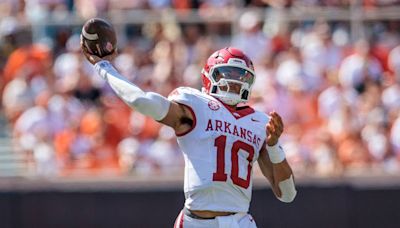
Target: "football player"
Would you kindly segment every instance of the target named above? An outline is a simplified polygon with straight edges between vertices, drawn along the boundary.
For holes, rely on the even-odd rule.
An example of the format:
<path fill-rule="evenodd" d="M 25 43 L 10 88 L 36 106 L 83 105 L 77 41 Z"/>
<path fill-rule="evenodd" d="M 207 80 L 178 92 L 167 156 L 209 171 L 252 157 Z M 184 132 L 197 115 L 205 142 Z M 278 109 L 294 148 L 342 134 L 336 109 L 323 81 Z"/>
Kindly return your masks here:
<path fill-rule="evenodd" d="M 116 54 L 100 58 L 91 54 L 82 46 L 84 55 L 94 65 L 97 72 L 111 87 L 120 98 L 128 105 L 134 109 L 174 129 L 180 149 L 182 150 L 185 162 L 185 175 L 184 182 L 185 204 L 175 222 L 175 227 L 214 227 L 245 228 L 256 227 L 256 223 L 248 212 L 252 191 L 252 175 L 254 162 L 257 161 L 263 174 L 271 184 L 273 191 L 278 199 L 288 203 L 293 201 L 296 195 L 295 185 L 291 168 L 285 158 L 285 154 L 279 142 L 284 127 L 281 117 L 274 111 L 267 114 L 255 110 L 248 106 L 238 105 L 249 100 L 251 89 L 255 82 L 254 68 L 250 59 L 240 50 L 230 47 L 218 50 L 209 57 L 201 73 L 203 84 L 202 92 L 192 88 L 182 87 L 176 89 L 166 98 L 157 93 L 144 91 L 118 73 L 110 62 Z"/>

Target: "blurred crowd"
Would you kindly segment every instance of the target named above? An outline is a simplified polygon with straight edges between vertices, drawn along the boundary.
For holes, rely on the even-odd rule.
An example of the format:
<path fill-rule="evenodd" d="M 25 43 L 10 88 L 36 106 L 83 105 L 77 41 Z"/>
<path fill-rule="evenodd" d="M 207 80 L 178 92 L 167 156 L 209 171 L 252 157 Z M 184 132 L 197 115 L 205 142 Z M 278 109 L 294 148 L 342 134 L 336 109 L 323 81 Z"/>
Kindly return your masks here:
<path fill-rule="evenodd" d="M 88 18 L 105 14 L 111 11 L 121 11 L 143 9 L 159 10 L 168 9 L 172 9 L 178 11 L 182 11 L 194 9 L 202 10 L 203 12 L 212 11 L 220 12 L 236 8 L 249 7 L 274 8 L 305 7 L 313 6 L 336 7 L 347 8 L 350 6 L 358 5 L 367 8 L 398 5 L 400 0 L 360 0 L 356 1 L 352 0 L 263 0 L 2 0 L 0 3 L 0 14 L 3 14 L 10 10 L 21 20 L 27 23 L 32 23 L 44 20 L 50 15 L 66 19 L 68 12 L 74 12 L 78 15 L 84 18 Z"/>
<path fill-rule="evenodd" d="M 257 76 L 250 104 L 267 113 L 272 110 L 278 111 L 285 121 L 285 133 L 281 140 L 287 154 L 287 158 L 298 175 L 338 176 L 351 173 L 377 173 L 396 174 L 400 169 L 400 21 L 382 22 L 376 21 L 367 27 L 366 38 L 351 40 L 348 23 L 323 21 L 287 23 L 283 21 L 266 21 L 255 11 L 245 11 L 237 22 L 237 31 L 231 32 L 231 24 L 205 22 L 184 24 L 174 21 L 157 23 L 151 22 L 134 26 L 127 25 L 118 31 L 119 45 L 119 54 L 114 63 L 117 69 L 131 81 L 147 91 L 154 91 L 166 96 L 177 86 L 188 86 L 201 89 L 200 72 L 207 58 L 214 50 L 227 46 L 233 46 L 241 49 L 253 59 Z M 37 8 L 52 10 L 66 9 L 70 10 L 107 9 L 111 5 L 126 8 L 190 7 L 199 8 L 209 5 L 213 7 L 230 5 L 231 1 L 200 0 L 196 1 L 153 0 L 129 1 L 68 1 L 58 0 L 26 1 L 8 0 L 0 4 L 0 54 L 0 109 L 10 123 L 16 152 L 25 154 L 28 162 L 39 175 L 52 176 L 85 175 L 135 175 L 161 173 L 165 174 L 182 172 L 183 158 L 176 144 L 174 131 L 128 108 L 96 74 L 80 52 L 79 31 L 63 27 L 46 28 L 49 36 L 31 43 L 31 31 L 24 26 Z M 289 4 L 293 1 L 242 1 L 246 5 L 270 5 L 277 2 Z M 347 1 L 303 1 L 324 4 L 346 4 Z M 364 1 L 372 3 L 380 1 Z"/>

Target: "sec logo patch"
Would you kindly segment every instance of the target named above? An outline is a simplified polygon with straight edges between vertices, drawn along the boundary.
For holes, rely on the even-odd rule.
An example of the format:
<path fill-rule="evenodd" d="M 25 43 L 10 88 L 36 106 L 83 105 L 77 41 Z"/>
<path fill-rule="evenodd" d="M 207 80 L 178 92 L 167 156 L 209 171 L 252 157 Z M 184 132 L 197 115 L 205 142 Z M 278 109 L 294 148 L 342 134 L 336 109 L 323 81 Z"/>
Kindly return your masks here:
<path fill-rule="evenodd" d="M 220 105 L 215 101 L 211 100 L 208 102 L 208 106 L 211 110 L 215 111 L 219 109 L 220 107 Z"/>

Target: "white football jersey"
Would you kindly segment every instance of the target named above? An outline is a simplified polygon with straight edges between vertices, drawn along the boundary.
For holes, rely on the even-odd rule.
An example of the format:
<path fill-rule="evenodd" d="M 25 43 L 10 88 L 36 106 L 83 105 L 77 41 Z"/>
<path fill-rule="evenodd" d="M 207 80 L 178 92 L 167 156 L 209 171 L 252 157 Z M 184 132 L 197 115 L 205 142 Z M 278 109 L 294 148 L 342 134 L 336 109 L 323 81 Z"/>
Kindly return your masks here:
<path fill-rule="evenodd" d="M 254 110 L 247 106 L 235 111 L 212 96 L 191 88 L 181 87 L 172 92 L 169 99 L 189 107 L 194 117 L 194 127 L 185 134 L 177 135 L 177 141 L 184 155 L 185 166 L 184 190 L 186 199 L 185 206 L 190 209 L 197 210 L 225 211 L 236 212 L 248 212 L 252 191 L 252 166 L 257 159 L 266 137 L 266 125 L 269 119 L 268 115 Z"/>

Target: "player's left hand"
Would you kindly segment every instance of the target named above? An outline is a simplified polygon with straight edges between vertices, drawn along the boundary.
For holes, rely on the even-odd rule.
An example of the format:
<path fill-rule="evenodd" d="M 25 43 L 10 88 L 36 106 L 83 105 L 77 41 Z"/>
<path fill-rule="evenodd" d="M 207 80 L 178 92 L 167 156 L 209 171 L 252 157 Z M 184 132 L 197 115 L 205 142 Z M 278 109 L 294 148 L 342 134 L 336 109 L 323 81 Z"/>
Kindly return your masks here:
<path fill-rule="evenodd" d="M 267 134 L 266 143 L 269 145 L 267 146 L 272 146 L 276 144 L 283 131 L 284 127 L 282 119 L 278 113 L 274 111 L 269 113 L 270 117 L 269 123 L 268 123 L 266 127 L 267 129 Z"/>

